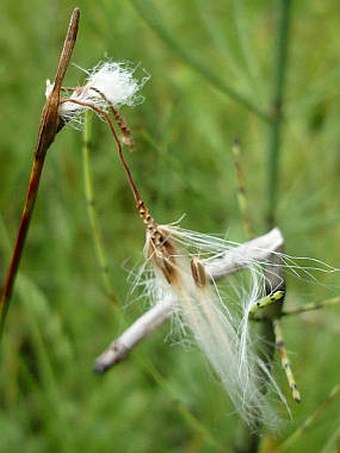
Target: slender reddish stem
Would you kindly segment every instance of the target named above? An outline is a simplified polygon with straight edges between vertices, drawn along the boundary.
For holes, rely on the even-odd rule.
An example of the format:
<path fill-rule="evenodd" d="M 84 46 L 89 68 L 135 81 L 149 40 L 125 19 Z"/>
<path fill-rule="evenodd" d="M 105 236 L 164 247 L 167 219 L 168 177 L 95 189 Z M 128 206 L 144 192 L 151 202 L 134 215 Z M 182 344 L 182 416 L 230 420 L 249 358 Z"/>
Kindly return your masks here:
<path fill-rule="evenodd" d="M 8 309 L 17 272 L 21 258 L 32 215 L 37 195 L 44 162 L 46 154 L 45 154 L 35 156 L 33 163 L 29 182 L 24 206 L 13 252 L 8 270 L 6 279 L 1 299 L 0 307 L 1 311 L 1 324 L 0 331 L 2 332 L 3 327 Z"/>
<path fill-rule="evenodd" d="M 0 338 L 2 336 L 4 325 L 9 307 L 14 284 L 24 247 L 37 195 L 46 154 L 56 135 L 62 126 L 59 116 L 58 110 L 60 102 L 60 96 L 61 86 L 70 61 L 75 44 L 79 26 L 80 12 L 78 8 L 75 8 L 71 16 L 69 26 L 65 37 L 64 44 L 60 57 L 53 89 L 46 101 L 45 105 L 43 109 L 39 127 L 38 138 L 34 153 L 34 159 L 27 191 L 25 203 L 21 218 L 16 241 L 7 273 L 5 283 L 1 297 L 0 308 L 1 313 L 0 328 Z"/>
<path fill-rule="evenodd" d="M 117 147 L 119 157 L 123 167 L 127 176 L 128 181 L 134 196 L 137 208 L 138 208 L 143 201 L 139 191 L 134 180 L 131 172 L 125 159 L 121 143 L 114 127 L 110 116 L 107 111 L 104 110 L 90 102 L 74 99 L 68 98 L 70 99 L 63 99 L 60 104 L 64 103 L 69 102 L 89 108 L 99 114 L 104 116 L 115 140 Z"/>

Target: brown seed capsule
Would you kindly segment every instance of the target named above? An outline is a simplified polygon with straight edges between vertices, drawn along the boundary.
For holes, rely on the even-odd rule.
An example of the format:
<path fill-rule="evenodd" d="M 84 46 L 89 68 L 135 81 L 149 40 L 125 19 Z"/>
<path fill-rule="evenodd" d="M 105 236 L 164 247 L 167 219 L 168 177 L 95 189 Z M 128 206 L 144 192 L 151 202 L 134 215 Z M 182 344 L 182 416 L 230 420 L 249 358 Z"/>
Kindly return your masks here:
<path fill-rule="evenodd" d="M 191 262 L 191 270 L 193 278 L 197 287 L 201 288 L 205 287 L 206 283 L 206 275 L 203 263 L 201 262 L 197 256 L 193 256 Z"/>
<path fill-rule="evenodd" d="M 151 228 L 148 228 L 148 255 L 158 269 L 160 269 L 169 284 L 173 284 L 177 279 L 178 275 L 176 263 L 176 256 L 180 256 L 176 247 L 167 231 L 163 231 L 161 227 L 154 223 Z"/>

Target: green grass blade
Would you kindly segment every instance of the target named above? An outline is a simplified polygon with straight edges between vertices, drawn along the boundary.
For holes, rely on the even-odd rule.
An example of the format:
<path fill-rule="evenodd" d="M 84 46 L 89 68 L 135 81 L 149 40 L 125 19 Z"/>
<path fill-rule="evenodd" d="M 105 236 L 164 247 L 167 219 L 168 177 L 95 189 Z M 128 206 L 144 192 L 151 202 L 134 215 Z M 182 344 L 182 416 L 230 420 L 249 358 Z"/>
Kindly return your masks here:
<path fill-rule="evenodd" d="M 152 12 L 154 9 L 148 1 L 131 0 L 130 1 L 140 16 L 147 24 L 159 37 L 165 43 L 187 64 L 207 80 L 213 87 L 226 95 L 259 117 L 266 121 L 269 121 L 269 117 L 267 113 L 258 108 L 253 102 L 237 91 L 222 78 L 200 61 L 192 51 L 178 41 L 156 18 Z"/>

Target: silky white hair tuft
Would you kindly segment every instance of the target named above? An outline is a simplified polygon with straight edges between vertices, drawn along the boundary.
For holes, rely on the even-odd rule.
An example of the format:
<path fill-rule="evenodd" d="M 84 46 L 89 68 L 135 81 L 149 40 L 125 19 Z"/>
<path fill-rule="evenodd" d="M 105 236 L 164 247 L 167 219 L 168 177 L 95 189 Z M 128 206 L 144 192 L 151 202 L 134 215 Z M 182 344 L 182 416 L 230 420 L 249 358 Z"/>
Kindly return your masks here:
<path fill-rule="evenodd" d="M 283 283 L 283 269 L 290 271 L 296 276 L 316 280 L 313 275 L 314 271 L 331 273 L 338 270 L 320 261 L 308 258 L 292 258 L 280 252 L 282 245 L 279 234 L 273 230 L 273 234 L 277 239 L 277 251 L 262 248 L 259 241 L 253 246 L 251 241 L 242 245 L 209 235 L 182 229 L 176 224 L 159 226 L 154 222 L 147 231 L 144 253 L 147 259 L 140 272 L 135 287 L 142 286 L 145 275 L 145 294 L 152 302 L 173 299 L 174 308 L 172 314 L 173 324 L 177 325 L 175 330 L 187 338 L 189 331 L 219 377 L 234 406 L 235 410 L 249 427 L 255 431 L 260 423 L 265 423 L 267 428 L 277 431 L 281 420 L 272 404 L 272 400 L 281 400 L 290 416 L 290 412 L 286 400 L 275 380 L 263 352 L 262 339 L 251 327 L 250 312 L 255 303 L 269 292 L 274 293 Z M 235 265 L 231 265 L 233 261 L 238 263 L 240 271 L 228 276 L 228 268 L 235 270 Z"/>
<path fill-rule="evenodd" d="M 109 105 L 118 108 L 125 106 L 133 107 L 143 102 L 144 98 L 140 93 L 141 89 L 150 78 L 150 76 L 140 65 L 134 66 L 128 62 L 114 62 L 108 60 L 97 64 L 92 70 L 83 70 L 88 76 L 84 85 L 73 89 L 71 95 L 66 99 L 62 99 L 59 108 L 59 114 L 64 122 L 71 122 L 76 128 L 82 125 L 82 121 L 81 114 L 93 106 L 99 109 L 107 110 Z M 53 88 L 53 84 L 47 79 L 45 94 L 48 98 Z M 137 77 L 138 71 L 142 73 Z"/>
<path fill-rule="evenodd" d="M 145 249 L 147 263 L 139 277 L 146 271 L 146 293 L 151 300 L 158 301 L 170 298 L 175 300 L 173 316 L 177 324 L 176 331 L 186 335 L 189 331 L 217 374 L 230 398 L 236 411 L 251 428 L 256 430 L 256 424 L 260 421 L 275 430 L 279 424 L 279 419 L 267 396 L 260 391 L 264 382 L 272 388 L 286 406 L 286 401 L 265 363 L 254 353 L 260 339 L 250 335 L 249 309 L 264 294 L 265 280 L 259 265 L 250 261 L 247 267 L 247 277 L 241 276 L 235 282 L 227 284 L 227 293 L 220 293 L 213 276 L 206 271 L 211 258 L 221 255 L 232 246 L 226 241 L 210 236 L 182 230 L 178 227 L 166 225 L 157 227 L 163 239 L 162 245 L 168 242 L 174 246 L 175 255 L 171 257 L 175 277 L 169 281 L 150 252 L 150 247 L 148 234 Z"/>

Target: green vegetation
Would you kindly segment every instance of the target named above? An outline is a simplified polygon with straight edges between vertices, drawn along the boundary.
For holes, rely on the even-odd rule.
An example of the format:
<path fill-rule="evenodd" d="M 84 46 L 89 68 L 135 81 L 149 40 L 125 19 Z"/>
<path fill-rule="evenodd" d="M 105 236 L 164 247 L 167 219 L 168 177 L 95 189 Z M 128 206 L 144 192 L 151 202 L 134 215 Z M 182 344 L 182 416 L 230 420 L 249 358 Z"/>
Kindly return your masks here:
<path fill-rule="evenodd" d="M 340 153 L 339 103 L 340 88 L 340 5 L 333 0 L 292 2 L 286 79 L 279 81 L 285 66 L 277 37 L 277 2 L 178 0 L 159 2 L 152 0 L 81 0 L 77 2 L 3 1 L 0 34 L 0 85 L 1 107 L 0 136 L 0 282 L 3 283 L 22 208 L 44 95 L 45 79 L 53 77 L 72 6 L 81 7 L 81 24 L 73 62 L 87 69 L 106 57 L 140 63 L 152 76 L 143 90 L 146 100 L 141 106 L 121 110 L 133 131 L 137 150 L 127 157 L 143 195 L 158 221 L 168 223 L 186 214 L 181 226 L 208 233 L 225 234 L 233 241 L 245 241 L 239 207 L 232 151 L 234 137 L 241 139 L 242 161 L 250 213 L 256 235 L 266 232 L 273 218 L 285 235 L 287 255 L 312 256 L 340 268 L 339 227 Z M 162 326 L 130 355 L 129 359 L 101 377 L 92 374 L 93 359 L 128 325 L 144 311 L 148 302 L 129 292 L 128 272 L 141 262 L 144 233 L 106 124 L 94 120 L 92 127 L 93 148 L 89 156 L 97 211 L 109 267 L 109 280 L 103 281 L 103 273 L 97 262 L 83 180 L 82 134 L 68 127 L 58 136 L 48 154 L 35 211 L 1 345 L 0 394 L 0 451 L 112 452 L 229 451 L 237 422 L 226 395 L 196 348 L 163 342 L 169 331 L 169 325 Z M 320 406 L 339 380 L 339 305 L 282 319 L 282 327 L 303 402 L 298 406 L 290 402 L 294 419 L 283 426 L 277 441 L 284 442 Z M 287 451 L 333 451 L 339 436 L 337 399 Z M 319 283 L 288 276 L 286 308 L 339 296 L 339 275 L 318 274 Z M 279 132 L 273 127 L 271 103 L 283 87 L 283 117 Z M 72 87 L 84 78 L 78 68 L 70 66 L 64 83 Z M 277 357 L 275 373 L 289 400 L 289 391 Z"/>

